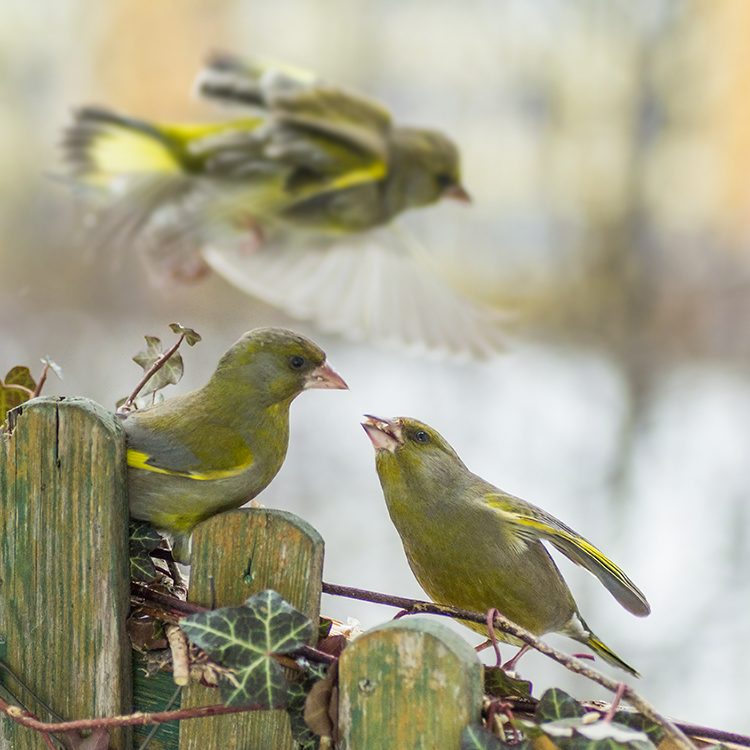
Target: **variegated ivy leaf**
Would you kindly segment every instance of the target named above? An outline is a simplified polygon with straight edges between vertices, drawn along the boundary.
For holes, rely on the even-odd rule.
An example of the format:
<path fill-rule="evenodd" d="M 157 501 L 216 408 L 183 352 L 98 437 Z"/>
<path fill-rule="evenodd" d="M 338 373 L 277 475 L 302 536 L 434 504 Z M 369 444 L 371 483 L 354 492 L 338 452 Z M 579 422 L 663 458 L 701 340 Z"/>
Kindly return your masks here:
<path fill-rule="evenodd" d="M 36 387 L 36 383 L 31 375 L 29 368 L 24 366 L 17 366 L 10 369 L 4 380 L 0 382 L 0 426 L 4 422 L 8 411 L 24 403 L 30 399 Z"/>
<path fill-rule="evenodd" d="M 223 676 L 220 685 L 223 703 L 230 706 L 257 705 L 260 709 L 286 708 L 289 701 L 289 689 L 284 670 L 272 655 L 289 653 L 308 643 L 313 633 L 312 622 L 274 591 L 266 590 L 251 597 L 240 607 L 227 607 L 183 618 L 179 624 L 189 639 L 208 654 L 210 659 L 229 670 L 229 675 Z"/>
<path fill-rule="evenodd" d="M 172 331 L 176 334 L 185 336 L 184 340 L 191 347 L 202 340 L 201 336 L 192 328 L 182 326 L 178 323 L 172 323 L 168 325 Z"/>
<path fill-rule="evenodd" d="M 170 384 L 176 384 L 181 380 L 184 370 L 183 361 L 179 351 L 175 351 L 159 370 L 154 373 L 140 392 L 139 396 L 144 396 L 159 390 Z M 145 335 L 146 347 L 131 359 L 142 368 L 145 375 L 151 368 L 164 354 L 164 349 L 159 337 Z"/>

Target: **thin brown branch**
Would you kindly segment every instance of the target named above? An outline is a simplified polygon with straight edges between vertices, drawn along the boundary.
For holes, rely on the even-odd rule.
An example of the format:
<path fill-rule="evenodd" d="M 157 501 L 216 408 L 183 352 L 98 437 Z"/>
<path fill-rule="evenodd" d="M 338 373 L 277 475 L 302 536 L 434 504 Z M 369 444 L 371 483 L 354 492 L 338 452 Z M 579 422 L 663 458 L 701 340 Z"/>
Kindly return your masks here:
<path fill-rule="evenodd" d="M 63 722 L 42 722 L 23 709 L 11 705 L 0 698 L 0 711 L 21 725 L 40 732 L 55 733 L 92 729 L 98 727 L 115 727 L 158 724 L 174 721 L 245 712 L 267 710 L 265 706 L 259 705 L 232 707 L 220 704 L 152 713 L 138 712 L 128 715 L 87 719 Z M 272 710 L 284 710 L 280 706 Z"/>
<path fill-rule="evenodd" d="M 33 397 L 38 397 L 41 393 L 43 387 L 46 381 L 48 372 L 50 368 L 49 364 L 45 362 L 45 366 L 33 392 Z"/>
<path fill-rule="evenodd" d="M 143 388 L 155 373 L 164 366 L 168 360 L 178 349 L 184 339 L 186 334 L 183 333 L 175 344 L 162 354 L 159 358 L 144 375 L 142 379 L 138 384 L 130 395 L 123 404 L 118 411 L 123 412 L 127 412 L 132 406 L 135 399 Z"/>
<path fill-rule="evenodd" d="M 170 614 L 174 618 L 178 619 L 184 616 L 206 612 L 208 609 L 160 592 L 153 590 L 146 584 L 136 581 L 131 581 L 131 594 L 140 600 L 150 602 L 158 606 L 164 610 L 165 614 Z"/>
<path fill-rule="evenodd" d="M 714 729 L 680 721 L 674 723 L 689 736 L 695 739 L 716 741 L 750 748 L 750 736 L 742 735 L 726 731 Z"/>
<path fill-rule="evenodd" d="M 375 592 L 330 584 L 323 582 L 322 590 L 324 593 L 394 606 L 412 613 L 429 613 L 482 624 L 486 624 L 486 614 L 432 603 L 421 600 L 414 600 L 401 597 L 393 597 Z M 571 671 L 586 677 L 614 693 L 618 692 L 620 683 L 600 673 L 576 659 L 552 648 L 534 635 L 501 615 L 495 614 L 494 627 L 516 638 L 564 666 Z M 696 750 L 695 746 L 683 732 L 669 720 L 658 713 L 646 700 L 630 687 L 626 685 L 621 696 L 643 715 L 658 725 L 677 746 L 683 750 Z"/>

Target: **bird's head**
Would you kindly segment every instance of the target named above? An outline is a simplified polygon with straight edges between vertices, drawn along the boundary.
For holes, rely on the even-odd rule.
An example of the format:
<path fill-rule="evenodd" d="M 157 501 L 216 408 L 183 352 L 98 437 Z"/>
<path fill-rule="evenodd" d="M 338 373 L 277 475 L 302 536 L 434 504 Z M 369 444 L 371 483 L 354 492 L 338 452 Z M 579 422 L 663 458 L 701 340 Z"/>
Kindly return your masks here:
<path fill-rule="evenodd" d="M 435 130 L 412 128 L 396 128 L 393 133 L 393 151 L 391 168 L 391 199 L 396 203 L 402 203 L 398 210 L 430 205 L 443 198 L 449 198 L 466 203 L 471 202 L 471 197 L 461 183 L 460 153 L 452 140 L 440 132 Z"/>
<path fill-rule="evenodd" d="M 241 393 L 251 389 L 254 394 L 268 394 L 270 403 L 290 401 L 305 389 L 348 389 L 346 383 L 326 362 L 325 353 L 314 343 L 303 335 L 282 328 L 259 328 L 245 333 L 222 357 L 210 383 L 236 388 Z"/>
<path fill-rule="evenodd" d="M 427 491 L 452 484 L 467 475 L 468 470 L 454 450 L 437 431 L 418 420 L 406 417 L 387 419 L 367 415 L 362 424 L 376 451 L 376 465 L 382 484 L 405 483 L 412 492 L 419 488 Z"/>

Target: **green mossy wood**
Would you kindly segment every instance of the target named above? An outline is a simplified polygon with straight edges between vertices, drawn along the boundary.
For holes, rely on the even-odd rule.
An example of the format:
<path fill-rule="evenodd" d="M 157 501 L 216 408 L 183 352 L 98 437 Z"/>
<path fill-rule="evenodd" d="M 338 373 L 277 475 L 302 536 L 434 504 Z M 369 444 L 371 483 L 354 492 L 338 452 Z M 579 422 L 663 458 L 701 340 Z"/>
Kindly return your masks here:
<path fill-rule="evenodd" d="M 312 621 L 317 634 L 322 580 L 323 540 L 311 526 L 297 517 L 284 511 L 261 509 L 241 509 L 213 517 L 196 528 L 193 539 L 189 601 L 206 607 L 239 606 L 250 596 L 266 589 L 273 589 Z M 180 750 L 205 750 L 212 747 L 227 750 L 294 750 L 297 746 L 290 733 L 288 714 L 284 711 L 265 711 L 180 722 Z M 183 708 L 221 702 L 219 692 L 192 682 L 186 687 L 182 702 Z"/>
<path fill-rule="evenodd" d="M 129 713 L 131 706 L 131 648 L 124 628 L 129 605 L 125 439 L 117 418 L 86 398 L 37 398 L 15 409 L 9 416 L 11 431 L 0 438 L 0 656 L 17 676 L 65 720 Z M 40 735 L 6 720 L 0 722 L 0 749 L 22 750 L 43 747 Z M 52 720 L 43 707 L 38 705 L 1 674 L 2 683 L 31 711 L 44 720 Z M 112 730 L 112 750 L 128 748 L 130 730 Z"/>
<path fill-rule="evenodd" d="M 463 730 L 469 724 L 479 722 L 483 693 L 481 663 L 471 646 L 453 631 L 431 618 L 407 616 L 369 631 L 350 644 L 340 657 L 339 676 L 339 747 L 343 750 L 391 750 L 396 747 L 413 750 L 460 750 Z"/>
<path fill-rule="evenodd" d="M 169 706 L 170 702 L 176 691 L 172 671 L 160 671 L 155 674 L 148 675 L 149 660 L 147 654 L 133 651 L 133 710 L 148 713 L 159 712 L 167 710 L 177 710 L 181 708 L 180 696 Z M 178 750 L 179 723 L 174 721 L 159 725 L 155 734 L 149 741 L 148 750 Z M 133 726 L 133 746 L 139 748 L 154 729 L 154 725 Z"/>

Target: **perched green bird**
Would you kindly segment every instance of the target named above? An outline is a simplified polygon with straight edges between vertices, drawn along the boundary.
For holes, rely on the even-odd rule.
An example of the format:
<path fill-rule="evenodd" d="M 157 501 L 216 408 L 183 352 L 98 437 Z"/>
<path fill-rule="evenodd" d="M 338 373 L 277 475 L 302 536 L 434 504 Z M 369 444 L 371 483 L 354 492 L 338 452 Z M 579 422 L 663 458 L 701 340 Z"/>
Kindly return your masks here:
<path fill-rule="evenodd" d="M 211 267 L 240 288 L 300 318 L 313 320 L 322 329 L 359 338 L 386 340 L 484 356 L 503 348 L 498 314 L 467 301 L 433 271 L 433 262 L 413 239 L 397 228 L 372 234 L 406 210 L 432 205 L 442 198 L 470 200 L 461 182 L 459 152 L 453 141 L 437 130 L 397 126 L 379 103 L 325 83 L 305 71 L 277 64 L 243 61 L 224 55 L 213 57 L 197 81 L 198 94 L 216 103 L 245 106 L 245 116 L 201 124 L 154 123 L 97 107 L 79 108 L 63 136 L 63 150 L 71 175 L 87 197 L 100 205 L 94 242 L 139 247 L 158 277 L 176 280 L 198 279 Z"/>
<path fill-rule="evenodd" d="M 362 423 L 376 450 L 376 465 L 390 516 L 400 535 L 409 564 L 422 588 L 434 602 L 481 612 L 495 608 L 512 621 L 537 635 L 556 631 L 586 645 L 606 661 L 638 677 L 638 673 L 594 635 L 583 620 L 571 592 L 541 541 L 547 541 L 571 560 L 594 574 L 625 609 L 638 616 L 647 616 L 651 610 L 643 594 L 622 571 L 587 540 L 539 508 L 502 491 L 469 471 L 450 445 L 435 430 L 416 420 L 404 417 L 388 420 L 370 416 Z M 465 622 L 471 628 L 487 635 L 487 627 Z M 499 632 L 497 638 L 520 645 L 513 637 Z"/>
<path fill-rule="evenodd" d="M 284 329 L 259 328 L 243 335 L 222 357 L 208 383 L 201 388 L 146 408 L 123 415 L 127 444 L 128 478 L 130 514 L 132 518 L 147 521 L 173 538 L 176 559 L 187 562 L 190 534 L 197 524 L 221 512 L 237 508 L 254 498 L 271 482 L 283 464 L 288 444 L 290 403 L 305 389 L 346 389 L 347 385 L 327 363 L 324 352 L 306 337 Z"/>

